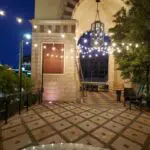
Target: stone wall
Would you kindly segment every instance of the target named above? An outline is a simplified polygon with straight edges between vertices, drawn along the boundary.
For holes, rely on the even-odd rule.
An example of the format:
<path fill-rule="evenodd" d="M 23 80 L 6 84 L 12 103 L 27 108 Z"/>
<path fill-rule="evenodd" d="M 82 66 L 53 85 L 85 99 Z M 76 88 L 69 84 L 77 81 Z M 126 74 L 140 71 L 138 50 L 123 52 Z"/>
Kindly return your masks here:
<path fill-rule="evenodd" d="M 76 45 L 74 37 L 75 37 L 75 31 L 76 21 L 72 20 L 63 20 L 65 21 L 59 20 L 52 21 L 44 20 L 34 20 L 32 21 L 33 27 L 33 38 L 32 45 L 33 43 L 32 54 L 32 76 L 35 83 L 36 88 L 41 88 L 42 84 L 42 44 L 45 43 L 57 43 L 64 44 L 64 64 L 65 62 L 64 74 L 44 74 L 43 78 L 44 92 L 43 96 L 44 100 L 59 101 L 57 100 L 68 101 L 75 101 L 80 98 L 79 97 L 79 82 L 77 69 L 76 64 Z M 59 32 L 55 30 L 55 26 L 60 26 L 60 30 Z M 52 28 L 51 33 L 48 32 L 48 27 L 51 26 Z M 65 36 L 65 38 L 61 38 L 62 32 Z M 36 24 L 37 28 L 35 30 L 34 27 Z M 40 29 L 42 25 L 42 29 L 42 33 Z M 64 25 L 65 27 L 65 32 L 64 29 Z M 44 25 L 44 29 L 43 31 L 43 27 Z M 67 25 L 67 29 L 66 31 L 66 27 Z"/>

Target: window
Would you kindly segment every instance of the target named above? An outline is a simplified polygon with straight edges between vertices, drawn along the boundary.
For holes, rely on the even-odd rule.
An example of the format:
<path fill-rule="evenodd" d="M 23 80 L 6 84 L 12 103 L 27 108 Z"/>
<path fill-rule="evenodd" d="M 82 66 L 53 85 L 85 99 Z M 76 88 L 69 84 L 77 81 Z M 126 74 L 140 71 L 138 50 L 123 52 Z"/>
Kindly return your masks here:
<path fill-rule="evenodd" d="M 64 45 L 62 44 L 43 44 L 43 73 L 56 74 L 63 74 L 64 72 Z"/>

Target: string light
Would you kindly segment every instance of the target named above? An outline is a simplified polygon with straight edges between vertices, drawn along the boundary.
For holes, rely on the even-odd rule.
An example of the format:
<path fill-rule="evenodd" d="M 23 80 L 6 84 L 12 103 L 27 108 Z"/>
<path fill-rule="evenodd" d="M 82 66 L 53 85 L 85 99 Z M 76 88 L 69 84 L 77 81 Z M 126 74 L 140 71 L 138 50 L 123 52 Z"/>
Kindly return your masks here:
<path fill-rule="evenodd" d="M 0 16 L 5 16 L 5 11 L 1 10 L 0 11 Z"/>
<path fill-rule="evenodd" d="M 44 46 L 42 47 L 45 49 L 48 47 Z"/>
<path fill-rule="evenodd" d="M 87 43 L 89 41 L 86 39 L 84 39 L 84 43 Z"/>
<path fill-rule="evenodd" d="M 51 34 L 53 32 L 50 30 L 48 30 L 48 34 Z"/>
<path fill-rule="evenodd" d="M 37 47 L 39 46 L 36 44 L 34 44 L 35 49 Z"/>
<path fill-rule="evenodd" d="M 23 19 L 18 17 L 17 16 L 16 20 L 20 25 L 23 21 Z"/>
<path fill-rule="evenodd" d="M 56 49 L 56 47 L 53 46 L 52 49 L 54 52 Z"/>
<path fill-rule="evenodd" d="M 61 34 L 61 37 L 64 38 L 65 38 L 65 34 Z"/>
<path fill-rule="evenodd" d="M 39 27 L 36 25 L 34 25 L 33 28 L 36 29 Z"/>
<path fill-rule="evenodd" d="M 139 46 L 139 44 L 136 44 L 135 47 L 138 48 Z"/>

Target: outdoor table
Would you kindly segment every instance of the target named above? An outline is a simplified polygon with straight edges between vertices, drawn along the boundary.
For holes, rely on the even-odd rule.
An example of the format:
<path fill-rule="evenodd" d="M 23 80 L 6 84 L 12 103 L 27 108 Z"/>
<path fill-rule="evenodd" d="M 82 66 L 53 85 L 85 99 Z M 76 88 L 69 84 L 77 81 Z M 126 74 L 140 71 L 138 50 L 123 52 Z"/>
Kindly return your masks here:
<path fill-rule="evenodd" d="M 25 150 L 108 150 L 110 149 L 106 149 L 98 147 L 94 147 L 89 145 L 77 144 L 69 143 L 71 144 L 60 143 L 62 144 L 51 144 L 47 145 L 33 146 L 28 148 L 22 149 Z"/>

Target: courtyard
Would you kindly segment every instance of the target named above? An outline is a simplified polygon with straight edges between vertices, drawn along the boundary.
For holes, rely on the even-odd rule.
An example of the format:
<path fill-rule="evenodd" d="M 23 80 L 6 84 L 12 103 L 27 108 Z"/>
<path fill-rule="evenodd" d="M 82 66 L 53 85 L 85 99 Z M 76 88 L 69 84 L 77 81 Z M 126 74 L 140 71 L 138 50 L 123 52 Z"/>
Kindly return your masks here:
<path fill-rule="evenodd" d="M 111 92 L 106 93 L 102 93 L 90 92 L 92 93 L 87 93 L 88 97 L 83 104 L 71 103 L 58 103 L 60 102 L 50 103 L 46 102 L 41 105 L 35 105 L 29 108 L 29 112 L 23 111 L 21 115 L 16 115 L 10 118 L 7 125 L 1 123 L 1 128 L 0 132 L 1 136 L 1 140 L 0 145 L 2 150 L 17 150 L 33 146 L 56 143 L 75 143 L 107 148 L 113 150 L 150 150 L 150 113 L 138 110 L 134 108 L 131 110 L 128 109 L 128 104 L 125 108 L 122 103 L 117 103 L 116 100 L 115 94 Z"/>

